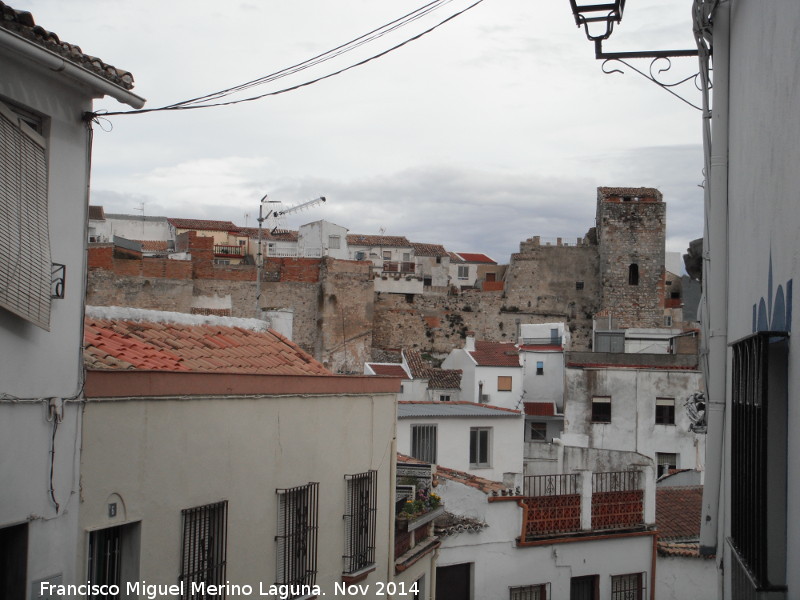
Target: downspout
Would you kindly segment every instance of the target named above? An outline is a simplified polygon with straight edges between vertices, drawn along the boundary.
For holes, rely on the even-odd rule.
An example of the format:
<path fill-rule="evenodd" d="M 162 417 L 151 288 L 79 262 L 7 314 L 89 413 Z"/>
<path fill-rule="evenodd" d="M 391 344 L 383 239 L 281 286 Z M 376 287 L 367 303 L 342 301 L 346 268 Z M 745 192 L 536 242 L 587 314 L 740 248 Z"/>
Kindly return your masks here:
<path fill-rule="evenodd" d="M 728 274 L 728 151 L 730 43 L 730 2 L 722 1 L 716 7 L 711 19 L 713 23 L 713 109 L 711 121 L 711 134 L 709 140 L 708 127 L 704 122 L 704 151 L 706 162 L 707 183 L 705 189 L 706 217 L 703 259 L 704 331 L 704 354 L 703 369 L 707 387 L 706 404 L 707 427 L 706 466 L 706 482 L 704 486 L 700 540 L 700 554 L 706 556 L 716 554 L 720 562 L 719 541 L 724 534 L 725 512 L 725 470 L 724 466 L 727 370 Z M 703 119 L 710 117 L 706 111 Z"/>
<path fill-rule="evenodd" d="M 67 76 L 105 95 L 111 96 L 118 101 L 128 105 L 135 109 L 139 109 L 144 106 L 145 100 L 139 96 L 89 70 L 85 69 L 53 52 L 10 31 L 4 29 L 0 38 L 0 48 L 6 48 L 44 65 L 54 72 L 62 72 Z"/>

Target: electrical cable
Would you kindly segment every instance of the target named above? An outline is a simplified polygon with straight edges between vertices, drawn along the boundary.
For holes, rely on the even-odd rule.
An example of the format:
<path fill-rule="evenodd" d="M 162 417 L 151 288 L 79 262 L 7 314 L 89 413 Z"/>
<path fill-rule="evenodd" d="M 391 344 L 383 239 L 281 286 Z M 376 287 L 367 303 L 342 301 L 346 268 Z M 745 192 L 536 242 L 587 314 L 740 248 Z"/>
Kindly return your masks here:
<path fill-rule="evenodd" d="M 256 82 L 260 82 L 277 74 L 270 75 L 229 89 L 158 108 L 127 111 L 93 112 L 84 113 L 84 119 L 89 120 L 96 120 L 101 117 L 181 110 L 189 110 L 222 106 L 227 106 L 259 100 L 268 97 L 275 96 L 306 87 L 341 74 L 382 57 L 408 44 L 421 38 L 468 11 L 485 0 L 477 0 L 470 5 L 423 31 L 383 51 L 332 72 L 286 88 L 242 99 L 201 104 L 200 102 L 206 102 L 227 96 L 234 92 L 228 90 L 238 90 L 256 86 Z M 445 0 L 449 2 L 453 0 Z M 295 67 L 290 67 L 285 70 Z"/>

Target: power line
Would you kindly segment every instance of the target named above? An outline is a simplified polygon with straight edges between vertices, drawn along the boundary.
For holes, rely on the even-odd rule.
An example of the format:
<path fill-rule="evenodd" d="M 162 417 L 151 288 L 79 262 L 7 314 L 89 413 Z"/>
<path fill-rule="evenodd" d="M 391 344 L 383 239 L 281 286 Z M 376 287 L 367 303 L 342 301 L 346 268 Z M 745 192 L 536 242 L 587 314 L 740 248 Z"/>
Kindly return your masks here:
<path fill-rule="evenodd" d="M 142 114 L 154 112 L 201 109 L 250 102 L 300 89 L 341 74 L 382 57 L 412 42 L 421 38 L 468 11 L 485 0 L 478 0 L 427 29 L 379 53 L 332 72 L 286 88 L 242 99 L 208 103 L 228 96 L 234 93 L 260 85 L 300 71 L 331 59 L 395 30 L 428 14 L 437 8 L 453 0 L 436 0 L 400 18 L 324 53 L 275 73 L 220 91 L 158 108 L 98 113 L 94 112 L 84 113 L 87 119 L 119 115 Z"/>

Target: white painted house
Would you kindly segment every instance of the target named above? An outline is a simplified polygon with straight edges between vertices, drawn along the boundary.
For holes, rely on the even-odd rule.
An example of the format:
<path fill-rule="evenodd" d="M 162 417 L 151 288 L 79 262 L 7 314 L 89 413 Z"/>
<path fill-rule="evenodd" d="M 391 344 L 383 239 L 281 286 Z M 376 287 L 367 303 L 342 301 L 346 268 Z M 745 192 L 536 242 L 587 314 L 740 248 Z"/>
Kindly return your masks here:
<path fill-rule="evenodd" d="M 397 448 L 399 452 L 428 463 L 445 465 L 490 479 L 505 482 L 510 487 L 518 486 L 523 469 L 522 456 L 522 443 L 524 418 L 521 412 L 498 407 L 467 402 L 398 402 Z"/>
<path fill-rule="evenodd" d="M 350 260 L 350 252 L 347 241 L 347 228 L 324 220 L 320 220 L 302 225 L 299 229 L 297 245 L 298 249 L 298 256 L 311 258 L 328 257 L 341 260 Z"/>
<path fill-rule="evenodd" d="M 40 579 L 74 584 L 81 578 L 74 558 L 79 536 L 81 417 L 83 390 L 81 350 L 83 306 L 85 291 L 91 124 L 85 118 L 96 98 L 110 96 L 131 107 L 140 108 L 145 101 L 131 92 L 133 77 L 82 52 L 34 23 L 32 14 L 4 7 L 0 26 L 0 193 L 2 239 L 0 255 L 0 479 L 0 596 L 22 600 L 36 597 Z"/>
<path fill-rule="evenodd" d="M 521 410 L 523 401 L 523 372 L 518 349 L 513 343 L 506 343 L 482 341 L 476 341 L 473 335 L 467 334 L 464 348 L 452 350 L 442 363 L 442 368 L 462 370 L 461 396 L 464 401 L 485 403 L 515 410 Z"/>

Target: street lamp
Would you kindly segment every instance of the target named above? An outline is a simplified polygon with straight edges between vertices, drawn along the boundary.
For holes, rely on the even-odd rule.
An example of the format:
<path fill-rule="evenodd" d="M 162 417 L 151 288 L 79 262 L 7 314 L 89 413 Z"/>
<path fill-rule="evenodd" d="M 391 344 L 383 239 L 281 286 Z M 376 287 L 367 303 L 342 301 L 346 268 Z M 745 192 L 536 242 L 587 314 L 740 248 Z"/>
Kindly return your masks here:
<path fill-rule="evenodd" d="M 625 0 L 595 4 L 579 3 L 578 0 L 569 0 L 572 10 L 576 25 L 584 27 L 587 38 L 591 41 L 606 40 L 613 31 L 614 23 L 620 23 L 624 9 Z"/>

